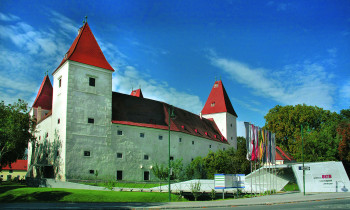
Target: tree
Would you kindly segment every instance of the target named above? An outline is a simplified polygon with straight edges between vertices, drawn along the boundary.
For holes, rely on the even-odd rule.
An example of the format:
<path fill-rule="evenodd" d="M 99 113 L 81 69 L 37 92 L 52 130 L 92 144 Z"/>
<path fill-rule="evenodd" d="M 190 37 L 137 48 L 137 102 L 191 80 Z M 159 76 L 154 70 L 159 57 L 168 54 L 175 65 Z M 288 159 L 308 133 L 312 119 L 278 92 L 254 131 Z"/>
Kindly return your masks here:
<path fill-rule="evenodd" d="M 337 132 L 341 140 L 340 140 L 338 149 L 339 153 L 340 161 L 341 159 L 348 174 L 349 176 L 350 174 L 350 109 L 344 109 L 340 111 L 340 115 L 342 120 L 337 129 Z"/>
<path fill-rule="evenodd" d="M 27 103 L 20 99 L 12 105 L 11 104 L 5 105 L 4 101 L 0 102 L 0 160 L 0 168 L 12 163 L 19 159 L 23 158 L 26 149 L 29 141 L 34 141 L 35 139 L 33 135 L 35 124 L 34 120 L 31 119 L 28 113 Z"/>
<path fill-rule="evenodd" d="M 282 106 L 278 105 L 271 109 L 265 117 L 266 123 L 264 128 L 276 134 L 276 144 L 293 155 L 296 160 L 301 161 L 302 159 L 302 149 L 300 145 L 302 144 L 301 131 L 301 126 L 303 126 L 303 136 L 305 161 L 315 161 L 336 160 L 338 156 L 337 147 L 339 141 L 336 130 L 338 124 L 340 120 L 340 117 L 337 113 L 314 106 L 300 105 L 290 106 Z"/>

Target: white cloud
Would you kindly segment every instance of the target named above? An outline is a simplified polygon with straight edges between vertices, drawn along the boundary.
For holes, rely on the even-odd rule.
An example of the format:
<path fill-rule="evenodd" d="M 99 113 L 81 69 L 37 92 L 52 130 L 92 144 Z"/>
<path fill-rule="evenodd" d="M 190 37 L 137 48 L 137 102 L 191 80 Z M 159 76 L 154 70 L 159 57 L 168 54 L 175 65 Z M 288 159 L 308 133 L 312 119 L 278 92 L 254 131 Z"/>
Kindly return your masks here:
<path fill-rule="evenodd" d="M 340 89 L 339 94 L 340 92 L 340 97 L 339 97 L 341 101 L 344 101 L 344 104 L 350 106 L 350 80 L 349 80 L 345 82 Z"/>
<path fill-rule="evenodd" d="M 147 75 L 141 73 L 132 66 L 127 66 L 126 68 L 117 72 L 113 77 L 113 91 L 117 91 L 122 93 L 129 94 L 131 93 L 132 88 L 137 89 L 141 87 L 144 97 L 147 98 L 168 103 L 180 108 L 187 110 L 196 114 L 198 114 L 202 108 L 203 105 L 198 96 L 178 91 L 174 88 L 170 87 L 166 82 L 154 80 Z"/>
<path fill-rule="evenodd" d="M 16 21 L 21 19 L 17 16 L 11 14 L 7 14 L 7 15 L 3 13 L 0 12 L 0 20 L 3 21 Z"/>
<path fill-rule="evenodd" d="M 283 104 L 294 105 L 304 103 L 310 105 L 316 105 L 331 110 L 334 102 L 333 97 L 334 86 L 330 81 L 331 75 L 327 73 L 321 64 L 306 62 L 301 64 L 289 65 L 285 66 L 281 71 L 274 71 L 262 68 L 254 68 L 241 62 L 231 59 L 219 57 L 213 53 L 209 58 L 212 64 L 225 72 L 234 80 L 252 89 L 252 93 L 258 95 L 262 96 L 268 99 L 272 99 Z"/>

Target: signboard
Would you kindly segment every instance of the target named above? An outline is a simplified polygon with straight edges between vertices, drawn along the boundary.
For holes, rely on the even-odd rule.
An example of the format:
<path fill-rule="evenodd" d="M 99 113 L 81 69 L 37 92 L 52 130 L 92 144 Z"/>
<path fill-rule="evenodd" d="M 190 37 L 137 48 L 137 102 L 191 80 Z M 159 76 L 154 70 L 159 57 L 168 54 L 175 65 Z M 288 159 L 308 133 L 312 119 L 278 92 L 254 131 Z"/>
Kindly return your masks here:
<path fill-rule="evenodd" d="M 245 174 L 235 174 L 233 177 L 233 188 L 245 188 Z"/>
<path fill-rule="evenodd" d="M 332 162 L 325 162 L 307 163 L 307 166 L 304 167 L 305 173 L 305 192 L 350 192 L 350 182 L 348 177 L 343 166 L 342 162 L 330 161 Z M 301 164 L 296 164 L 291 166 L 293 170 L 300 190 L 303 192 L 303 168 Z"/>
<path fill-rule="evenodd" d="M 214 181 L 215 189 L 221 189 L 232 188 L 233 186 L 233 175 L 231 174 L 215 174 L 214 177 Z"/>
<path fill-rule="evenodd" d="M 310 170 L 310 166 L 304 166 L 304 169 L 303 168 L 302 166 L 299 166 L 299 170 L 306 170 Z"/>

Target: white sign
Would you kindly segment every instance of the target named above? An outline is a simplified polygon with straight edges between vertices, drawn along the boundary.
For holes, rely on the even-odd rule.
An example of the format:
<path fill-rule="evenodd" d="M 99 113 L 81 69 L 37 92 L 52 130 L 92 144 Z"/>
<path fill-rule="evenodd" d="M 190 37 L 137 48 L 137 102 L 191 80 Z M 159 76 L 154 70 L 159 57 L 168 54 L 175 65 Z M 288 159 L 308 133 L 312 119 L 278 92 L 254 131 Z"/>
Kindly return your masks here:
<path fill-rule="evenodd" d="M 214 183 L 215 189 L 221 189 L 232 188 L 233 186 L 233 175 L 231 174 L 215 174 L 214 177 Z"/>
<path fill-rule="evenodd" d="M 245 174 L 235 174 L 233 177 L 233 188 L 245 188 Z"/>
<path fill-rule="evenodd" d="M 305 172 L 305 192 L 349 192 L 350 188 L 350 182 L 348 177 L 343 166 L 342 162 L 336 162 L 332 161 L 330 162 L 325 162 L 307 163 L 304 168 Z M 301 164 L 296 164 L 292 166 L 300 191 L 303 192 L 304 188 L 303 187 L 303 169 Z"/>

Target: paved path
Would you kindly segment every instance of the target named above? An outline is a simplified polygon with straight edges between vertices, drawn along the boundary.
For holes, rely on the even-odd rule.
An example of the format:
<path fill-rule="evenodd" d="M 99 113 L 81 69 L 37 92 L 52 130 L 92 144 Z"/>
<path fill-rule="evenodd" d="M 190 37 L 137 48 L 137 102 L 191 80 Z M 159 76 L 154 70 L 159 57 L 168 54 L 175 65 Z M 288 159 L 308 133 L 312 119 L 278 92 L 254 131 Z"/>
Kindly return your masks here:
<path fill-rule="evenodd" d="M 234 199 L 218 201 L 179 202 L 161 203 L 20 203 L 0 204 L 0 209 L 73 209 L 139 209 L 137 208 L 146 209 L 150 208 L 153 209 L 176 209 L 214 207 L 230 207 L 243 206 L 266 205 L 279 204 L 294 203 L 312 201 L 332 200 L 343 199 L 350 199 L 350 193 L 349 192 L 345 193 L 310 193 L 305 196 L 301 193 L 282 193 L 274 195 L 264 196 L 251 198 L 239 199 Z"/>

